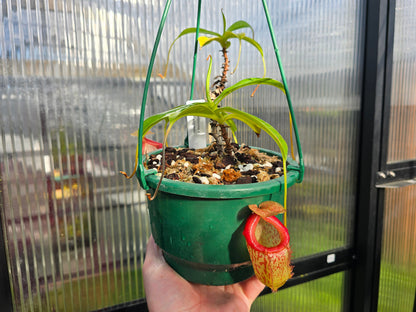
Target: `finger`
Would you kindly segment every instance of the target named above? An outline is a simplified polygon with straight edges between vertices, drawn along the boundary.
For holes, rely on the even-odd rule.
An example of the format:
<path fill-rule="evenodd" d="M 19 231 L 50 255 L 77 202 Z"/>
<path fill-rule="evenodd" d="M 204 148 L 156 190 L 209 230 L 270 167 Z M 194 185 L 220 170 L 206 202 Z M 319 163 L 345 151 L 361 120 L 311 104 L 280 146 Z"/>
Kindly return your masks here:
<path fill-rule="evenodd" d="M 255 276 L 254 276 L 242 282 L 241 283 L 241 287 L 247 298 L 250 302 L 251 303 L 255 300 L 265 287 L 265 285 L 259 281 L 257 277 Z"/>
<path fill-rule="evenodd" d="M 147 256 L 152 257 L 157 257 L 160 253 L 161 255 L 161 251 L 160 249 L 156 244 L 152 235 L 150 235 L 147 245 L 146 252 L 146 258 Z"/>
<path fill-rule="evenodd" d="M 165 264 L 165 261 L 163 257 L 161 249 L 158 247 L 154 240 L 152 234 L 149 238 L 147 245 L 145 258 L 144 265 L 153 267 L 155 268 Z"/>

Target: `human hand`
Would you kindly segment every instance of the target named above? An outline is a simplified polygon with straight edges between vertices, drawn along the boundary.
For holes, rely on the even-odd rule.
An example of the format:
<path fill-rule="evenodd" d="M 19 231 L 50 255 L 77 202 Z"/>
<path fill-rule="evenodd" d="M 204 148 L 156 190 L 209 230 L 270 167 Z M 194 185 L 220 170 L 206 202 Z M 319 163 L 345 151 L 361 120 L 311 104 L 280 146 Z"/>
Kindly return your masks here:
<path fill-rule="evenodd" d="M 146 255 L 143 267 L 143 276 L 147 302 L 148 307 L 150 312 L 169 311 L 185 311 L 190 312 L 195 311 L 202 312 L 207 311 L 212 312 L 219 311 L 223 312 L 234 311 L 249 311 L 252 303 L 265 287 L 255 276 L 239 283 L 222 286 L 212 286 L 190 283 L 177 274 L 164 260 L 161 249 L 156 244 L 151 236 L 148 242 Z"/>

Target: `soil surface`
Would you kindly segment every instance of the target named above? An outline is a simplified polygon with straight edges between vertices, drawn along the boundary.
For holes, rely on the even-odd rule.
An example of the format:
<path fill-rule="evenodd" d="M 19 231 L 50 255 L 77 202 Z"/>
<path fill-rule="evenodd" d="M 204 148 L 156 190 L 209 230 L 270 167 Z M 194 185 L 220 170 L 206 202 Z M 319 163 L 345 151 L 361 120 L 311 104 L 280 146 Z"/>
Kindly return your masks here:
<path fill-rule="evenodd" d="M 262 182 L 277 178 L 283 175 L 283 161 L 277 156 L 270 156 L 246 145 L 239 145 L 232 142 L 232 150 L 230 154 L 219 155 L 213 144 L 203 149 L 176 148 L 170 147 L 165 148 L 165 172 L 164 177 L 173 180 L 177 180 L 190 183 L 207 184 L 242 184 Z M 161 153 L 149 155 L 145 165 L 148 169 L 157 168 L 159 177 L 161 175 L 163 154 Z"/>

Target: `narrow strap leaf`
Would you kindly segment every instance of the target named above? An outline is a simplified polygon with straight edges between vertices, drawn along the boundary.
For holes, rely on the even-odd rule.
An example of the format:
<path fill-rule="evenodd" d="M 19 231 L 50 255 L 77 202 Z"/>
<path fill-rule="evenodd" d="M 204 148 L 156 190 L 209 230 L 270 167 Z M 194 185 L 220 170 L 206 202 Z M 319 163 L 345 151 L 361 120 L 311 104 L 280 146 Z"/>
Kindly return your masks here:
<path fill-rule="evenodd" d="M 233 31 L 245 28 L 247 28 L 251 29 L 252 35 L 253 40 L 254 38 L 254 30 L 251 25 L 244 21 L 241 21 L 241 20 L 232 24 L 227 30 L 228 31 L 233 32 Z"/>

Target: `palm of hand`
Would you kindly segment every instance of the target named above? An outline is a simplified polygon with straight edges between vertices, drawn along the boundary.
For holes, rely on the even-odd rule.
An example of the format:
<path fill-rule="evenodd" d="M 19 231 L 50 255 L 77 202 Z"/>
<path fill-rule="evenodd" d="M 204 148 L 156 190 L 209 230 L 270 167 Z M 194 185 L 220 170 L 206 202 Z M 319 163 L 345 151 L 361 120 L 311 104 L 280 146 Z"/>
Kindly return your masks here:
<path fill-rule="evenodd" d="M 146 294 L 148 305 L 150 311 L 208 311 L 212 312 L 217 311 L 249 311 L 252 303 L 258 295 L 264 289 L 264 285 L 255 277 L 239 283 L 223 286 L 209 286 L 190 283 L 181 277 L 164 261 L 161 250 L 157 246 L 151 236 L 148 244 L 146 257 L 143 268 L 143 275 Z"/>

